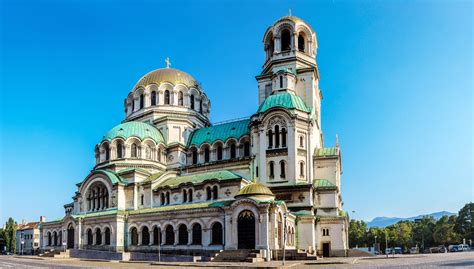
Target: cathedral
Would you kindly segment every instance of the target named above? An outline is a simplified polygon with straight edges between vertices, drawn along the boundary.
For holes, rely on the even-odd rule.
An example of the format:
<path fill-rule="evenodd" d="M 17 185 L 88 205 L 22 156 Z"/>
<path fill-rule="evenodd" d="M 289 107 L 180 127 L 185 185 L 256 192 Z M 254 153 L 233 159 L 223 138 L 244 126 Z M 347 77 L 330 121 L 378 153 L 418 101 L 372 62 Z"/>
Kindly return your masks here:
<path fill-rule="evenodd" d="M 302 252 L 320 256 L 346 256 L 348 251 L 348 217 L 343 208 L 341 193 L 341 153 L 337 139 L 333 147 L 325 146 L 321 123 L 321 104 L 323 96 L 319 86 L 319 72 L 316 60 L 318 44 L 314 30 L 304 21 L 294 16 L 284 16 L 268 28 L 263 37 L 265 60 L 260 74 L 256 76 L 258 88 L 258 106 L 251 117 L 214 124 L 210 123 L 211 101 L 201 87 L 190 74 L 171 67 L 167 58 L 166 67 L 149 72 L 139 79 L 124 100 L 124 120 L 104 134 L 95 147 L 95 165 L 89 174 L 78 184 L 71 203 L 64 205 L 65 215 L 61 219 L 42 223 L 41 249 L 62 248 L 119 253 L 175 253 L 191 255 L 236 250 L 258 250 L 266 260 L 276 259 L 284 251 Z"/>

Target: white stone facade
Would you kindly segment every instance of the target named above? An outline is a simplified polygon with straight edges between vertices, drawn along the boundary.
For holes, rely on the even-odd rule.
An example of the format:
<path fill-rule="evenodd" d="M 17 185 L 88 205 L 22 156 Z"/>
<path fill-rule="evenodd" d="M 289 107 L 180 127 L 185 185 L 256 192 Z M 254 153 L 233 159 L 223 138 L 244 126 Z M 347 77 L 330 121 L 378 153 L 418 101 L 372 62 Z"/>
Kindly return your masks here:
<path fill-rule="evenodd" d="M 317 41 L 315 31 L 301 19 L 289 16 L 282 18 L 266 31 L 263 39 L 266 57 L 261 74 L 257 76 L 259 107 L 256 113 L 249 118 L 213 125 L 209 121 L 210 101 L 197 82 L 188 74 L 173 68 L 158 69 L 143 76 L 124 101 L 126 119 L 107 133 L 95 149 L 96 165 L 89 175 L 79 184 L 72 203 L 65 205 L 66 215 L 62 220 L 42 224 L 42 248 L 59 247 L 63 241 L 70 248 L 134 252 L 156 252 L 158 248 L 169 253 L 193 254 L 244 248 L 263 250 L 267 259 L 274 257 L 274 253 L 283 249 L 296 249 L 327 256 L 345 256 L 348 248 L 348 220 L 342 208 L 341 187 L 341 156 L 339 146 L 325 148 L 321 126 L 321 108 L 322 94 L 319 88 L 319 73 L 316 62 Z M 52 239 L 60 233 L 62 242 L 55 245 Z"/>

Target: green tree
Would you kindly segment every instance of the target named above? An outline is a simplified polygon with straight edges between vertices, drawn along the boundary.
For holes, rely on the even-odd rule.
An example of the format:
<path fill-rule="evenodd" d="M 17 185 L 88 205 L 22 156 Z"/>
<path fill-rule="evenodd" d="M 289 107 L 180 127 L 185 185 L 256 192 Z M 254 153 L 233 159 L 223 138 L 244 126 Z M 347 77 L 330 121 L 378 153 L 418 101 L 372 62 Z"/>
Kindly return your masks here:
<path fill-rule="evenodd" d="M 8 252 L 15 253 L 16 243 L 16 235 L 17 223 L 10 217 L 6 223 L 4 230 L 4 238 L 6 247 Z"/>
<path fill-rule="evenodd" d="M 461 239 L 466 239 L 467 241 L 470 239 L 474 241 L 474 203 L 470 203 L 466 204 L 458 213 L 457 220 L 456 218 L 455 228 L 456 232 L 460 235 Z"/>
<path fill-rule="evenodd" d="M 424 249 L 434 245 L 433 234 L 436 225 L 436 221 L 432 216 L 428 217 L 426 216 L 419 220 L 416 220 L 413 226 L 413 242 L 414 244 L 419 246 L 421 250 L 425 250 Z"/>
<path fill-rule="evenodd" d="M 441 245 L 455 244 L 455 243 L 459 242 L 460 238 L 460 236 L 456 233 L 455 228 L 456 217 L 454 216 L 449 217 L 447 216 L 442 216 L 436 223 L 435 230 L 434 228 L 433 234 L 433 238 L 436 244 Z"/>
<path fill-rule="evenodd" d="M 361 247 L 366 245 L 366 236 L 367 226 L 365 222 L 361 220 L 356 220 L 352 219 L 350 222 L 349 229 L 349 246 L 352 248 L 357 246 Z"/>

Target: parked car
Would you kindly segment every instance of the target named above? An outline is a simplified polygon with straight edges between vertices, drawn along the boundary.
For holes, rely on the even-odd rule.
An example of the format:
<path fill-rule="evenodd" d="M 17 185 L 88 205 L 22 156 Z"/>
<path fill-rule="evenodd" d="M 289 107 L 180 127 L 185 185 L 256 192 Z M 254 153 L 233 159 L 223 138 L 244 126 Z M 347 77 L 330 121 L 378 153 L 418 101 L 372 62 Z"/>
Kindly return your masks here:
<path fill-rule="evenodd" d="M 418 254 L 419 252 L 419 248 L 417 247 L 412 247 L 411 249 L 410 247 L 409 253 L 412 254 Z"/>
<path fill-rule="evenodd" d="M 458 252 L 459 250 L 458 245 L 449 245 L 448 247 L 448 251 L 451 252 Z"/>
<path fill-rule="evenodd" d="M 395 247 L 394 249 L 394 253 L 397 254 L 404 254 L 402 252 L 402 248 L 400 247 Z"/>
<path fill-rule="evenodd" d="M 458 247 L 458 251 L 469 251 L 472 249 L 468 246 L 470 245 L 464 244 L 459 244 Z"/>
<path fill-rule="evenodd" d="M 395 251 L 391 248 L 387 248 L 386 250 L 385 248 L 385 254 L 391 254 Z"/>

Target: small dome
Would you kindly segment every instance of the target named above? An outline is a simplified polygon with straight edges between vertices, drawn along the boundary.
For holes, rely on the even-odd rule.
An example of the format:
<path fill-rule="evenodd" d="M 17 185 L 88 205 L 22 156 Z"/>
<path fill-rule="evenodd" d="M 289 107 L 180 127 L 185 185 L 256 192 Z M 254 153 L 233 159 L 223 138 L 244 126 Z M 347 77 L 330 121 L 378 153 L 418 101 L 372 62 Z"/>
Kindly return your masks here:
<path fill-rule="evenodd" d="M 302 99 L 298 96 L 292 93 L 286 92 L 282 93 L 279 93 L 268 96 L 260 106 L 257 113 L 262 113 L 270 109 L 275 107 L 279 107 L 289 109 L 295 109 L 309 113 L 311 112 L 311 109 L 307 107 Z"/>
<path fill-rule="evenodd" d="M 150 84 L 156 84 L 158 85 L 164 82 L 168 82 L 174 85 L 180 84 L 184 84 L 188 87 L 193 87 L 198 88 L 198 85 L 195 79 L 189 74 L 177 69 L 171 68 L 162 68 L 150 72 L 143 76 L 138 82 L 135 86 L 134 89 L 141 86 L 145 87 Z"/>
<path fill-rule="evenodd" d="M 103 138 L 103 141 L 106 140 L 110 141 L 118 137 L 122 138 L 126 140 L 130 137 L 136 137 L 143 141 L 146 137 L 152 139 L 156 143 L 165 142 L 165 141 L 160 131 L 155 127 L 147 123 L 135 121 L 130 121 L 118 125 L 113 128 L 107 132 Z"/>
<path fill-rule="evenodd" d="M 264 185 L 259 183 L 251 183 L 240 190 L 236 196 L 236 197 L 243 196 L 254 196 L 259 195 L 270 196 L 274 196 L 274 195 L 270 189 Z"/>

